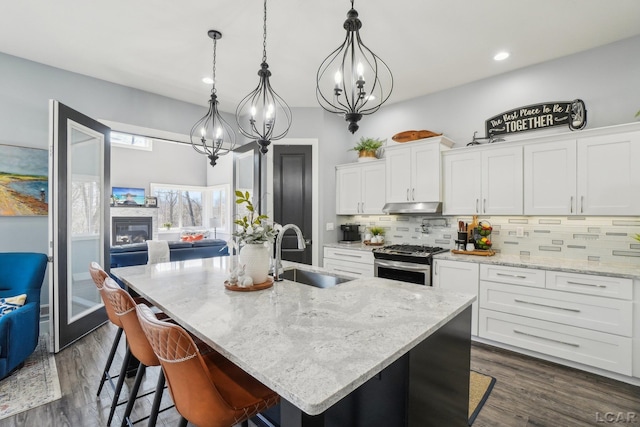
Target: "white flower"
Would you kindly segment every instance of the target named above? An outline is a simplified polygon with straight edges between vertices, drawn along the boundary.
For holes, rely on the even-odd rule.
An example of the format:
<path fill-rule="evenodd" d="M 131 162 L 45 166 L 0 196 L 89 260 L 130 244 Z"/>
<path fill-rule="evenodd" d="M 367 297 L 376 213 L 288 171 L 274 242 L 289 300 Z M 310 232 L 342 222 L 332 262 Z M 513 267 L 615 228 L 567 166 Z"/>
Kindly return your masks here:
<path fill-rule="evenodd" d="M 252 226 L 248 226 L 245 231 L 246 234 L 248 235 L 252 235 L 254 232 L 254 230 Z"/>
<path fill-rule="evenodd" d="M 276 233 L 280 233 L 282 230 L 282 225 L 281 225 L 278 223 L 274 223 L 273 228 L 273 229 Z"/>

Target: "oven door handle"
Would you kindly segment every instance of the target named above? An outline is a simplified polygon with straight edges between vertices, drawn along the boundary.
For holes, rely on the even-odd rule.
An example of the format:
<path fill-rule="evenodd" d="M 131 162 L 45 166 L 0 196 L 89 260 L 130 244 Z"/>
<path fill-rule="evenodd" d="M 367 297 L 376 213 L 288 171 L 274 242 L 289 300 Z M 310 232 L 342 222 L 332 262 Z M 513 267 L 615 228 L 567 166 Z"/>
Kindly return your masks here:
<path fill-rule="evenodd" d="M 376 266 L 407 270 L 423 272 L 427 271 L 430 267 L 426 264 L 419 264 L 415 265 L 408 263 L 403 263 L 405 262 L 400 263 L 393 261 L 384 260 L 380 260 L 376 259 L 374 263 Z"/>

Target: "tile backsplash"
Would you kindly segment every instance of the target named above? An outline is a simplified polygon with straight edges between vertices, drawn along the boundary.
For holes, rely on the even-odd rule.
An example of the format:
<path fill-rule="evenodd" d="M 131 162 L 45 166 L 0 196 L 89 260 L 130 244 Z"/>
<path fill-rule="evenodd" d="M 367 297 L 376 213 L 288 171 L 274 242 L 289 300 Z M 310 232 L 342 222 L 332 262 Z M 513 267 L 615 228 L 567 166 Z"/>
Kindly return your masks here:
<path fill-rule="evenodd" d="M 636 264 L 640 270 L 640 243 L 632 237 L 640 231 L 640 217 L 587 217 L 583 216 L 545 217 L 519 216 L 515 217 L 499 216 L 479 216 L 478 220 L 490 223 L 493 228 L 491 238 L 494 251 L 506 254 L 546 257 L 558 257 L 596 262 Z M 344 223 L 359 223 L 364 227 L 381 226 L 386 230 L 386 243 L 400 243 L 423 244 L 453 249 L 457 235 L 457 221 L 472 222 L 472 216 L 448 217 L 438 217 L 414 215 L 370 215 L 366 216 L 340 217 Z M 522 228 L 522 237 L 517 236 L 518 228 Z"/>

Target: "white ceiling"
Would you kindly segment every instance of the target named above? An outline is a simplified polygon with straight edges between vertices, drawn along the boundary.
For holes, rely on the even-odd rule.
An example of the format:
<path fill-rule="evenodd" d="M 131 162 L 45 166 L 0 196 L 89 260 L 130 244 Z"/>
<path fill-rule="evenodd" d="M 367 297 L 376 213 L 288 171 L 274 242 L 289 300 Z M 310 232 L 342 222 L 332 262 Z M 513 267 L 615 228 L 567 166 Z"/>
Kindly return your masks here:
<path fill-rule="evenodd" d="M 259 0 L 114 0 L 106 1 L 66 0 L 5 0 L 0 8 L 0 51 L 67 70 L 205 106 L 211 89 L 200 80 L 212 72 L 212 41 L 207 35 L 208 29 L 217 29 L 224 34 L 217 47 L 217 89 L 222 111 L 234 112 L 237 103 L 258 84 L 257 74 L 262 55 L 262 26 L 263 2 Z M 388 64 L 394 75 L 394 90 L 389 103 L 412 98 L 609 43 L 640 34 L 640 0 L 394 0 L 356 0 L 355 7 L 363 23 L 361 34 L 364 43 Z M 272 73 L 271 85 L 293 107 L 315 107 L 315 75 L 321 62 L 344 38 L 343 22 L 350 5 L 348 0 L 269 0 L 268 5 L 267 59 Z M 493 62 L 493 54 L 502 49 L 510 51 L 512 56 L 504 62 Z"/>

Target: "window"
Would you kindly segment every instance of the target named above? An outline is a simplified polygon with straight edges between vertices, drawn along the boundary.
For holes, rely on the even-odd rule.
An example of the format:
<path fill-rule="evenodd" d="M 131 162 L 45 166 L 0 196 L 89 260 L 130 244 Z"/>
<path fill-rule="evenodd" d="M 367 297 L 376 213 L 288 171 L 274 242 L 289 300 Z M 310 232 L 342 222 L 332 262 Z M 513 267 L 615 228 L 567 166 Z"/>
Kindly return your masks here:
<path fill-rule="evenodd" d="M 150 186 L 151 193 L 157 197 L 158 213 L 158 227 L 162 227 L 166 223 L 171 223 L 171 228 L 197 227 L 210 228 L 216 228 L 216 232 L 230 232 L 231 208 L 229 201 L 229 185 L 224 185 L 209 187 L 200 187 L 165 184 L 152 184 Z"/>
<path fill-rule="evenodd" d="M 152 139 L 145 137 L 137 135 L 119 132 L 111 131 L 111 142 L 114 146 L 118 146 L 143 150 L 152 151 Z"/>
<path fill-rule="evenodd" d="M 95 177 L 79 175 L 74 175 L 71 184 L 72 215 L 71 232 L 72 236 L 82 236 L 98 235 L 100 231 L 101 209 L 100 211 L 102 194 L 101 192 L 99 178 Z"/>

